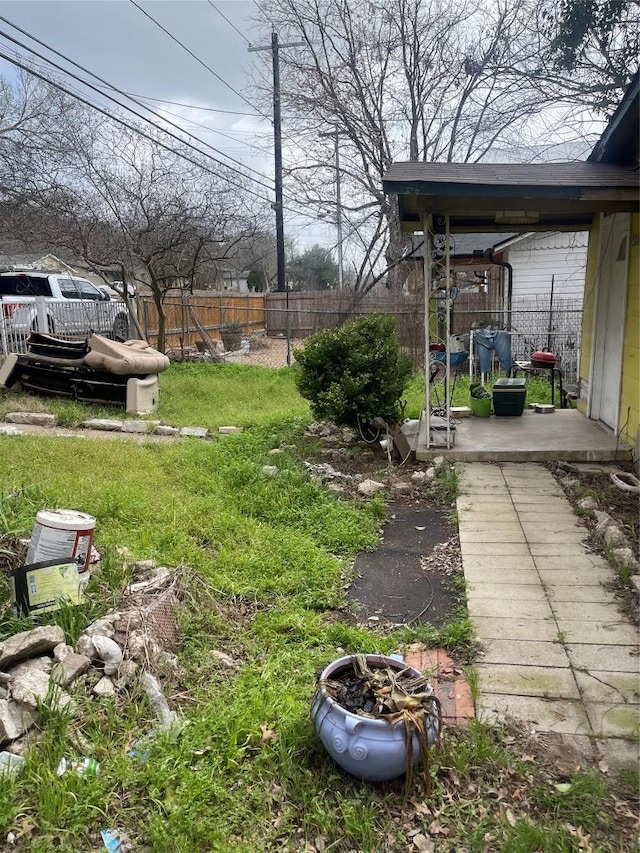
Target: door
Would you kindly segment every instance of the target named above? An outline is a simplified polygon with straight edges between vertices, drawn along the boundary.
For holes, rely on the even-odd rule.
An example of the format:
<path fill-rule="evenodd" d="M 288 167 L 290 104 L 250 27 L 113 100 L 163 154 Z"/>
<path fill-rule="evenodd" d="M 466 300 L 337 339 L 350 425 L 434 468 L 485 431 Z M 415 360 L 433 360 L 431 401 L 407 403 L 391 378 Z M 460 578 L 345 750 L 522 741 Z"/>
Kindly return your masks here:
<path fill-rule="evenodd" d="M 599 420 L 616 431 L 618 427 L 624 335 L 629 243 L 630 216 L 626 214 L 614 214 L 602 218 L 600 269 L 597 278 L 597 290 L 594 336 L 593 377 L 590 417 Z"/>

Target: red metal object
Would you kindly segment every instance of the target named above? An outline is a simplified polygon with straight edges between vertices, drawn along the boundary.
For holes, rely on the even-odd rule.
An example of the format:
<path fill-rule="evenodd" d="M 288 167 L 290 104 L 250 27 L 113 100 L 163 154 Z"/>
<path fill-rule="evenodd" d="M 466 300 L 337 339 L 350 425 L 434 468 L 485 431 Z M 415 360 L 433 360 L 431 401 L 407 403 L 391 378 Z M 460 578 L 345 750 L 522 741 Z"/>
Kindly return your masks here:
<path fill-rule="evenodd" d="M 532 367 L 549 368 L 554 367 L 557 361 L 557 357 L 555 353 L 545 350 L 533 352 L 530 361 Z"/>

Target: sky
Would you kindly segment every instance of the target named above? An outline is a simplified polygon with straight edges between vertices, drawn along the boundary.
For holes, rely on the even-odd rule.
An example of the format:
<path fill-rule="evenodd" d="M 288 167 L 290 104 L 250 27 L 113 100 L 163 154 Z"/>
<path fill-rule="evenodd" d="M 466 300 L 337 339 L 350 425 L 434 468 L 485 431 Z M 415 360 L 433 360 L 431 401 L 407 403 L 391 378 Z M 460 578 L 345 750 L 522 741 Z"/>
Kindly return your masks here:
<path fill-rule="evenodd" d="M 229 157 L 265 175 L 265 182 L 273 186 L 273 135 L 270 102 L 263 103 L 251 85 L 251 77 L 261 66 L 270 69 L 270 52 L 248 52 L 249 45 L 269 45 L 271 32 L 259 29 L 252 20 L 256 4 L 246 0 L 135 0 L 139 8 L 130 0 L 0 0 L 0 16 L 129 94 L 159 99 L 166 102 L 144 101 L 152 108 Z M 287 234 L 302 249 L 316 242 L 328 245 L 335 241 L 331 230 L 317 221 L 290 216 L 284 221 Z M 7 40 L 6 33 L 82 76 L 87 76 L 0 20 L 0 50 L 30 56 L 29 51 Z M 150 15 L 198 57 L 194 58 L 143 13 Z M 0 58 L 0 75 L 12 76 L 16 69 Z M 165 101 L 198 107 L 197 111 Z M 98 99 L 95 93 L 84 91 L 91 100 Z M 104 102 L 109 110 L 115 110 L 115 104 Z M 72 81 L 79 91 L 85 88 Z M 214 156 L 224 157 L 206 148 Z"/>

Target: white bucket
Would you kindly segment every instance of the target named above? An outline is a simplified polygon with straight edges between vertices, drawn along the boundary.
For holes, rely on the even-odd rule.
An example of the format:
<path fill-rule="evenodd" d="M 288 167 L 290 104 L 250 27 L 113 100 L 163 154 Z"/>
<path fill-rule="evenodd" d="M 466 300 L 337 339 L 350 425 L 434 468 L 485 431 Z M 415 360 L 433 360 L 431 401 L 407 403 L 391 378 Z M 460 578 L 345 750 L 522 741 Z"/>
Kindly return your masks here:
<path fill-rule="evenodd" d="M 89 566 L 96 519 L 92 516 L 75 510 L 51 509 L 42 510 L 37 513 L 26 561 L 28 564 L 51 560 L 72 558 L 76 561 L 79 573 L 86 572 Z"/>

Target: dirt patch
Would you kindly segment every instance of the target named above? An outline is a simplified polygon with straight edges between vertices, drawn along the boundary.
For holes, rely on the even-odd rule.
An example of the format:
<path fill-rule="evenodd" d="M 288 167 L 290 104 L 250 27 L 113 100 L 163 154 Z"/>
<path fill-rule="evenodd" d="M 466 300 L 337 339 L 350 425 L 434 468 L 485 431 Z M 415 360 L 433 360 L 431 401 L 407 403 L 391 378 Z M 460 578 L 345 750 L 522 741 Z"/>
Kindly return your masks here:
<path fill-rule="evenodd" d="M 388 520 L 383 529 L 381 545 L 374 551 L 359 554 L 354 565 L 355 579 L 348 591 L 348 601 L 360 620 L 373 624 L 386 623 L 396 625 L 423 622 L 439 627 L 448 621 L 457 604 L 457 594 L 447 573 L 441 570 L 436 560 L 428 561 L 434 550 L 450 542 L 455 533 L 443 512 L 434 509 L 407 507 L 392 501 L 388 506 Z"/>
<path fill-rule="evenodd" d="M 601 537 L 596 532 L 597 519 L 593 513 L 582 510 L 578 504 L 583 498 L 590 497 L 596 501 L 598 510 L 609 514 L 615 523 L 625 535 L 636 560 L 640 560 L 639 523 L 640 499 L 638 495 L 623 491 L 614 485 L 610 475 L 613 470 L 633 471 L 631 463 L 603 464 L 582 464 L 568 465 L 561 463 L 550 467 L 564 491 L 565 495 L 582 519 L 588 531 L 587 543 L 591 550 L 607 559 L 609 555 Z M 617 576 L 609 585 L 619 598 L 621 608 L 627 617 L 637 625 L 640 624 L 640 615 L 637 592 L 622 576 Z"/>

